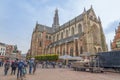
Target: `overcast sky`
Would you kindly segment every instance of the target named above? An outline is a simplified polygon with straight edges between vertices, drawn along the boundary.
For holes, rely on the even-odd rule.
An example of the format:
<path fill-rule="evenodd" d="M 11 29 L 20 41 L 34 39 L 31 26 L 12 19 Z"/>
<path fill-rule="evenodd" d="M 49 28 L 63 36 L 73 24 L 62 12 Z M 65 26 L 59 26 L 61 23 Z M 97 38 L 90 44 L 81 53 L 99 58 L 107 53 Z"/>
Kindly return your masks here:
<path fill-rule="evenodd" d="M 82 13 L 85 7 L 87 11 L 90 7 L 92 5 L 95 12 L 97 16 L 100 16 L 102 23 L 103 29 L 106 37 L 106 41 L 109 47 L 110 43 L 110 39 L 112 41 L 114 37 L 115 33 L 115 27 L 116 29 L 119 24 L 120 20 L 120 0 L 0 0 L 0 42 L 4 42 L 2 43 L 17 45 L 19 50 L 23 51 L 22 52 L 22 53 L 26 53 L 29 48 L 30 48 L 31 38 L 32 33 L 36 23 L 37 20 L 39 22 L 37 23 L 43 24 L 49 26 L 51 26 L 53 22 L 53 18 L 55 9 L 58 8 L 59 12 L 59 17 L 60 25 L 61 25 L 75 17 Z M 110 50 L 110 47 L 109 48 Z"/>

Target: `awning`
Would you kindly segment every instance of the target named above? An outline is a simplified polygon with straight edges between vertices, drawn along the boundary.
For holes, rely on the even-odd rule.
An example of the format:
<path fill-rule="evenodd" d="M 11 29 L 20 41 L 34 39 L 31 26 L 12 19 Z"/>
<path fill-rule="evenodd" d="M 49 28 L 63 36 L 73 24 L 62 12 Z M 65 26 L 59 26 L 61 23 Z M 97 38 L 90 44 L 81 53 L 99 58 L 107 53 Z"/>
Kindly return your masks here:
<path fill-rule="evenodd" d="M 0 56 L 0 58 L 5 58 L 5 56 Z"/>

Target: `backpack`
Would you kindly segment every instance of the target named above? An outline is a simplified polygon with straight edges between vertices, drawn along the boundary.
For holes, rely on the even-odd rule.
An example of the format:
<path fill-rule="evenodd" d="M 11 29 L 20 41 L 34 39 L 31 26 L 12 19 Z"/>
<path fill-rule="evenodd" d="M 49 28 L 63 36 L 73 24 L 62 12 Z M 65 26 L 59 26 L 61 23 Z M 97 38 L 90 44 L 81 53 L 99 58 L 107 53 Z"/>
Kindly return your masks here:
<path fill-rule="evenodd" d="M 12 67 L 16 68 L 17 67 L 17 63 L 15 61 L 12 65 Z"/>
<path fill-rule="evenodd" d="M 23 66 L 23 62 L 19 62 L 18 64 L 18 68 L 22 68 Z"/>
<path fill-rule="evenodd" d="M 8 69 L 9 69 L 10 65 L 8 61 L 5 65 L 5 68 Z"/>

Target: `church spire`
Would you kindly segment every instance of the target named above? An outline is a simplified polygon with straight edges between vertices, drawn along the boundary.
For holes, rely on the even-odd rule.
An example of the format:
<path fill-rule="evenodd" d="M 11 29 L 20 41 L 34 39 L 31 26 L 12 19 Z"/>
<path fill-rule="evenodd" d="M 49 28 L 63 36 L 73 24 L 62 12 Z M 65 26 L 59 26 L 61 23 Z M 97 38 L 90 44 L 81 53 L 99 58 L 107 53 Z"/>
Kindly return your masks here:
<path fill-rule="evenodd" d="M 90 9 L 94 10 L 93 9 L 92 4 Z"/>
<path fill-rule="evenodd" d="M 55 29 L 55 28 L 59 27 L 59 18 L 58 13 L 58 9 L 55 10 L 55 15 L 54 15 L 52 27 Z"/>

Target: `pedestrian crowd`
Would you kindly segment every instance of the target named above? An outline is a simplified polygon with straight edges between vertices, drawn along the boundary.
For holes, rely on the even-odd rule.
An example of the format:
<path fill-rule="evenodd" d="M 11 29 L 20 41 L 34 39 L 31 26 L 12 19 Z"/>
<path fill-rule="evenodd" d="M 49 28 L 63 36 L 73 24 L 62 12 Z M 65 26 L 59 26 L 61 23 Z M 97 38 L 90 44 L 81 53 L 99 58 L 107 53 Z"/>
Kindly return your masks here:
<path fill-rule="evenodd" d="M 62 62 L 56 61 L 47 61 L 49 60 L 43 61 L 39 61 L 39 62 L 33 58 L 32 58 L 28 60 L 18 59 L 12 61 L 8 59 L 9 60 L 4 61 L 0 60 L 0 67 L 4 67 L 4 75 L 7 76 L 9 71 L 10 73 L 10 75 L 15 75 L 17 79 L 18 80 L 22 80 L 26 78 L 26 74 L 35 74 L 36 68 L 40 66 L 40 67 L 44 69 L 47 68 L 58 68 L 56 67 L 61 68 L 71 68 L 71 64 L 70 63 L 66 64 L 67 63 L 60 61 Z"/>
<path fill-rule="evenodd" d="M 11 71 L 10 74 L 12 75 L 16 75 L 17 79 L 18 80 L 23 80 L 23 78 L 26 78 L 26 74 L 29 73 L 30 74 L 34 74 L 36 70 L 37 61 L 33 58 L 32 58 L 29 60 L 17 59 L 12 61 L 8 60 L 7 60 L 3 62 L 4 61 L 0 61 L 0 67 L 4 67 L 4 75 L 7 76 L 8 72 Z"/>

